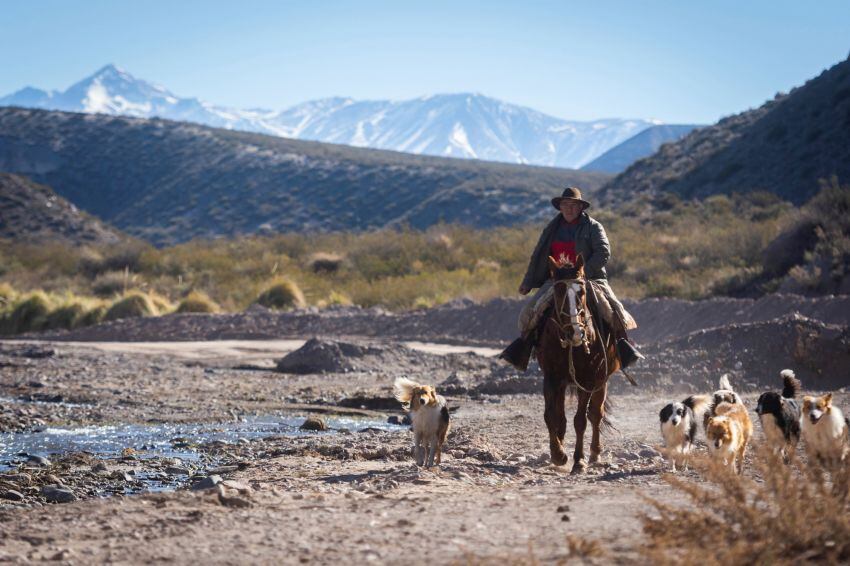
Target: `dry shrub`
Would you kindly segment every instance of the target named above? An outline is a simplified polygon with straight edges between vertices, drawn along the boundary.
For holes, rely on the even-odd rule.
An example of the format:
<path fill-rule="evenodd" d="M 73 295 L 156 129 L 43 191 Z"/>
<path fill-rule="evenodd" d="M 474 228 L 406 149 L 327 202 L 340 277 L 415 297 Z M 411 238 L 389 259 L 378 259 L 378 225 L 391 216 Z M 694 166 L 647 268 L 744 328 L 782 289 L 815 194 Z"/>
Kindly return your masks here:
<path fill-rule="evenodd" d="M 47 322 L 47 318 L 51 309 L 51 302 L 48 296 L 42 291 L 34 291 L 20 298 L 11 311 L 8 316 L 8 322 L 4 326 L 7 332 L 12 333 L 20 333 L 39 330 L 43 329 Z"/>
<path fill-rule="evenodd" d="M 193 290 L 181 301 L 176 311 L 179 313 L 214 313 L 219 312 L 220 308 L 208 295 L 200 291 Z"/>
<path fill-rule="evenodd" d="M 8 283 L 4 282 L 0 284 L 0 311 L 4 310 L 4 309 L 14 301 L 17 296 L 15 289 Z"/>
<path fill-rule="evenodd" d="M 97 302 L 90 305 L 86 311 L 81 317 L 77 326 L 91 326 L 99 323 L 104 320 L 109 307 L 105 304 L 100 302 Z"/>
<path fill-rule="evenodd" d="M 343 267 L 345 259 L 342 255 L 330 253 L 319 252 L 312 255 L 308 262 L 308 267 L 315 273 L 336 273 Z"/>
<path fill-rule="evenodd" d="M 92 291 L 96 297 L 108 298 L 126 293 L 130 284 L 130 277 L 128 272 L 124 271 L 110 271 L 97 276 L 92 284 Z"/>
<path fill-rule="evenodd" d="M 827 470 L 815 465 L 805 465 L 798 458 L 795 464 L 784 466 L 780 456 L 765 449 L 757 451 L 754 461 L 760 481 L 737 475 L 714 463 L 700 460 L 694 466 L 701 470 L 709 482 L 706 486 L 670 475 L 665 478 L 676 489 L 687 495 L 690 500 L 688 505 L 672 504 L 649 500 L 658 515 L 642 517 L 646 541 L 640 550 L 648 562 L 659 564 L 793 564 L 805 561 L 844 563 L 850 562 L 850 500 L 847 489 L 850 471 L 846 463 Z"/>
<path fill-rule="evenodd" d="M 147 294 L 154 306 L 155 314 L 160 315 L 166 314 L 171 312 L 174 310 L 174 306 L 168 298 L 154 291 L 149 291 Z"/>
<path fill-rule="evenodd" d="M 132 291 L 118 299 L 109 307 L 104 316 L 104 320 L 110 321 L 118 319 L 149 316 L 153 316 L 159 314 L 151 298 L 146 294 L 139 291 Z"/>
<path fill-rule="evenodd" d="M 47 317 L 46 327 L 52 329 L 56 328 L 69 329 L 73 329 L 80 325 L 80 321 L 84 316 L 86 309 L 82 302 L 72 300 L 61 305 L 54 309 Z"/>
<path fill-rule="evenodd" d="M 262 292 L 256 299 L 256 303 L 271 309 L 285 309 L 304 306 L 305 302 L 304 296 L 300 288 L 292 280 L 281 278 L 278 279 Z"/>
<path fill-rule="evenodd" d="M 341 292 L 335 291 L 337 290 L 332 290 L 328 296 L 327 300 L 327 304 L 330 305 L 349 306 L 353 304 L 351 298 L 347 295 Z"/>

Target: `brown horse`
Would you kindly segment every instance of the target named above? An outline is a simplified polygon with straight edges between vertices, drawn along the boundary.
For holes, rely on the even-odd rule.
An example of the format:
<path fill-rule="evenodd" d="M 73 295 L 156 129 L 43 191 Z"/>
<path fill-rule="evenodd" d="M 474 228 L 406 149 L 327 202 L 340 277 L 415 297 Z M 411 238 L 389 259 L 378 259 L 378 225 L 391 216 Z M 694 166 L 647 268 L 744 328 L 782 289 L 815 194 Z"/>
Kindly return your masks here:
<path fill-rule="evenodd" d="M 566 431 L 565 399 L 567 388 L 578 400 L 574 422 L 576 441 L 572 473 L 583 472 L 587 464 L 584 458 L 584 435 L 589 417 L 593 428 L 591 446 L 590 464 L 597 463 L 601 452 L 600 427 L 607 422 L 605 416 L 608 379 L 619 367 L 614 340 L 600 332 L 600 325 L 595 324 L 588 305 L 588 292 L 583 259 L 580 254 L 574 266 L 568 262 L 560 263 L 550 256 L 550 273 L 554 283 L 554 302 L 551 314 L 545 322 L 537 347 L 537 358 L 544 375 L 545 419 L 549 434 L 551 459 L 555 465 L 565 465 L 568 460 L 563 443 Z"/>

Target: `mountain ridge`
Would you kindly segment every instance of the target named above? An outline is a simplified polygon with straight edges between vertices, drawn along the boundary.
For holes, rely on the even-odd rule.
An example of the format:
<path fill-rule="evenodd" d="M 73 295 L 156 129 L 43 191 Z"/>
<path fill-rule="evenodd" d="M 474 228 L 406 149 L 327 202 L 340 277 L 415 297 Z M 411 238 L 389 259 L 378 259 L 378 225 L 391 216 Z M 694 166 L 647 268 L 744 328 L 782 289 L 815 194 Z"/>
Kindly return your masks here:
<path fill-rule="evenodd" d="M 73 203 L 130 234 L 163 245 L 199 237 L 210 238 L 240 234 L 298 231 L 363 230 L 405 225 L 421 228 L 443 221 L 483 227 L 541 220 L 552 214 L 548 200 L 568 184 L 580 184 L 590 195 L 609 177 L 603 174 L 560 169 L 418 155 L 289 139 L 246 132 L 212 128 L 186 122 L 5 107 L 0 109 L 0 170 L 23 174 L 49 186 Z"/>
<path fill-rule="evenodd" d="M 680 198 L 704 198 L 712 195 L 766 191 L 797 204 L 803 204 L 820 190 L 820 180 L 836 176 L 843 182 L 850 177 L 850 57 L 827 69 L 804 84 L 755 108 L 725 118 L 713 125 L 695 130 L 677 142 L 666 144 L 654 155 L 638 161 L 606 184 L 600 192 L 601 201 L 608 204 L 638 199 L 653 199 L 663 193 L 671 193 Z"/>
<path fill-rule="evenodd" d="M 135 77 L 123 69 L 110 64 L 62 91 L 46 91 L 29 86 L 1 98 L 0 105 L 143 117 L 158 117 L 207 125 L 301 139 L 449 157 L 475 158 L 504 162 L 578 168 L 658 121 L 652 120 L 609 118 L 592 121 L 572 121 L 550 116 L 530 108 L 511 104 L 476 93 L 432 94 L 404 101 L 378 100 L 359 101 L 345 97 L 334 97 L 304 102 L 282 110 L 226 108 L 192 98 L 181 98 L 163 87 Z"/>

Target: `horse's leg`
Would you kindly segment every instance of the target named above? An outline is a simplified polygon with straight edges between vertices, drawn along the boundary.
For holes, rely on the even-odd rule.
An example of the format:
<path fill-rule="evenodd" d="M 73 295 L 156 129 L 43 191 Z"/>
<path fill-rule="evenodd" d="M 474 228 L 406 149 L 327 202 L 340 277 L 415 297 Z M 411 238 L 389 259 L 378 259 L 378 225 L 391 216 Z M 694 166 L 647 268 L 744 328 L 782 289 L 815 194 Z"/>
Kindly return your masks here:
<path fill-rule="evenodd" d="M 562 466 L 567 463 L 568 457 L 564 450 L 562 439 L 565 433 L 566 425 L 566 418 L 564 413 L 565 387 L 560 381 L 544 375 L 544 389 L 545 407 L 544 418 L 549 434 L 551 460 L 554 465 Z"/>
<path fill-rule="evenodd" d="M 601 425 L 604 418 L 604 405 L 607 394 L 607 382 L 600 389 L 594 392 L 590 399 L 589 416 L 592 426 L 592 434 L 590 463 L 594 464 L 598 462 L 602 449 L 600 434 Z"/>
<path fill-rule="evenodd" d="M 587 414 L 590 395 L 584 391 L 580 390 L 577 393 L 577 404 L 576 413 L 574 417 L 574 423 L 576 438 L 576 442 L 574 454 L 574 464 L 572 469 L 572 473 L 579 473 L 584 471 L 586 467 L 586 462 L 584 458 L 584 436 L 587 424 Z"/>

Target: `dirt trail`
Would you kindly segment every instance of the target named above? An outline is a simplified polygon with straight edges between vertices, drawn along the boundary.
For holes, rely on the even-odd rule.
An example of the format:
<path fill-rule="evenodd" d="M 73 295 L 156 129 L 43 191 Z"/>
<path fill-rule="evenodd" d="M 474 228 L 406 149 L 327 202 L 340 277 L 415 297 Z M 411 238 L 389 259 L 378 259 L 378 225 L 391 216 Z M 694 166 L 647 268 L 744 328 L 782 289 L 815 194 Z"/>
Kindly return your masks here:
<path fill-rule="evenodd" d="M 239 315 L 181 316 L 119 322 L 54 337 L 58 342 L 0 342 L 0 435 L 46 428 L 134 423 L 139 426 L 188 423 L 232 423 L 260 416 L 279 418 L 333 413 L 387 420 L 404 416 L 389 389 L 400 374 L 437 385 L 452 407 L 452 428 L 440 468 L 418 469 L 410 458 L 411 432 L 406 429 L 353 428 L 329 433 L 278 434 L 229 442 L 206 442 L 194 448 L 204 457 L 192 466 L 183 484 L 224 479 L 213 489 L 91 499 L 92 484 L 138 482 L 129 471 L 144 471 L 145 445 L 128 454 L 52 456 L 52 464 L 17 457 L 14 471 L 0 472 L 0 559 L 19 562 L 51 560 L 80 563 L 298 563 L 339 561 L 389 563 L 416 557 L 433 547 L 436 562 L 571 560 L 567 536 L 598 541 L 607 553 L 598 562 L 640 562 L 641 514 L 648 510 L 644 496 L 681 501 L 662 476 L 667 467 L 657 451 L 659 408 L 687 391 L 711 391 L 720 373 L 729 373 L 751 410 L 759 390 L 778 387 L 778 369 L 789 366 L 799 372 L 805 391 L 850 386 L 850 339 L 845 322 L 847 297 L 790 303 L 779 299 L 692 305 L 673 301 L 659 302 L 653 311 L 640 312 L 649 302 L 633 307 L 655 339 L 644 347 L 650 358 L 633 371 L 642 386 L 633 390 L 617 375 L 612 380 L 614 430 L 606 433 L 603 463 L 578 476 L 550 465 L 539 371 L 519 375 L 492 358 L 505 330 L 498 327 L 518 303 L 462 304 L 404 316 L 356 309 L 322 313 L 272 313 L 257 310 Z M 47 503 L 46 486 L 59 484 L 80 500 L 61 504 Z M 788 305 L 805 305 L 829 320 L 789 316 Z M 742 322 L 716 326 L 718 312 L 735 306 Z M 291 356 L 292 372 L 272 371 L 282 356 Z M 850 409 L 850 393 L 839 389 L 835 403 Z M 176 336 L 194 339 L 175 343 L 149 341 Z M 456 346 L 435 343 L 444 335 L 452 335 Z M 317 334 L 325 338 L 309 346 L 303 341 Z M 348 336 L 342 344 L 326 340 L 330 336 Z M 568 448 L 574 443 L 571 421 L 567 433 Z"/>

